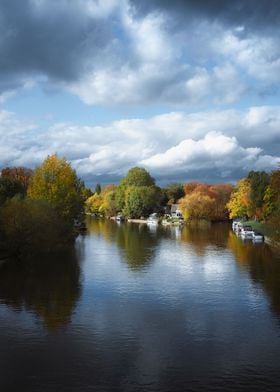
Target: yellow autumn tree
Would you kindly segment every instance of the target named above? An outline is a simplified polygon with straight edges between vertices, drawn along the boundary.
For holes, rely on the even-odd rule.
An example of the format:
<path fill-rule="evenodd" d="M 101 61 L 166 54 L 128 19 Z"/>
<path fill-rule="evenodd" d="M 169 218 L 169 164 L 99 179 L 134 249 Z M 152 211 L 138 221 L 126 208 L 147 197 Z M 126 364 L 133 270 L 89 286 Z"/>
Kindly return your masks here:
<path fill-rule="evenodd" d="M 71 165 L 64 158 L 60 158 L 56 155 L 52 155 L 47 157 L 45 161 L 35 171 L 30 182 L 27 193 L 31 199 L 42 200 L 48 203 L 65 219 L 72 221 L 81 212 L 83 204 L 82 189 L 81 183 Z"/>
<path fill-rule="evenodd" d="M 251 188 L 250 179 L 244 178 L 239 181 L 234 191 L 233 192 L 229 201 L 227 204 L 227 208 L 230 214 L 230 218 L 241 217 L 246 217 L 246 218 L 251 216 L 252 209 L 250 197 Z"/>

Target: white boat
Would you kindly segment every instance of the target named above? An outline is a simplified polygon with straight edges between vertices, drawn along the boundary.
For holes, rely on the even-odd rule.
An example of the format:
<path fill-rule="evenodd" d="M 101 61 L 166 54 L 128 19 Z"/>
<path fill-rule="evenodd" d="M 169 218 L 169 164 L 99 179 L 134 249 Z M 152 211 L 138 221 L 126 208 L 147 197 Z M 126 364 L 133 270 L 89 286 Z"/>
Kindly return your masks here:
<path fill-rule="evenodd" d="M 263 242 L 264 240 L 264 235 L 262 233 L 255 231 L 253 231 L 253 236 L 252 238 L 254 242 Z"/>
<path fill-rule="evenodd" d="M 253 232 L 254 234 L 252 227 L 248 225 L 245 225 L 241 227 L 241 229 L 240 234 L 243 239 L 252 239 L 253 237 Z"/>
<path fill-rule="evenodd" d="M 233 232 L 234 231 L 236 231 L 238 226 L 239 224 L 240 226 L 240 220 L 233 220 L 232 225 Z"/>
<path fill-rule="evenodd" d="M 241 222 L 237 222 L 237 224 L 235 226 L 234 230 L 237 235 L 240 235 L 241 233 L 241 232 L 243 225 Z"/>
<path fill-rule="evenodd" d="M 151 214 L 147 220 L 147 224 L 150 225 L 155 226 L 159 224 L 159 220 L 157 215 L 158 214 L 155 213 Z"/>

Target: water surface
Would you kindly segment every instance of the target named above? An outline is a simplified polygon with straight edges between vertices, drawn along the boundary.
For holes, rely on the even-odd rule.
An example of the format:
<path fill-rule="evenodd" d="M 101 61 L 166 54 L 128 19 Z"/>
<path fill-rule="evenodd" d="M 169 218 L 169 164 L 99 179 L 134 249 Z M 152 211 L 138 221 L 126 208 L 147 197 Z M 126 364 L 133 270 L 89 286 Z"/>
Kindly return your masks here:
<path fill-rule="evenodd" d="M 128 391 L 280 391 L 280 259 L 267 245 L 241 241 L 231 231 L 229 225 L 217 224 L 209 228 L 152 228 L 135 224 L 119 224 L 98 220 L 88 220 L 89 233 L 77 239 L 75 251 L 49 259 L 39 259 L 27 264 L 16 265 L 9 263 L 0 267 L 0 386 L 2 391 Z"/>

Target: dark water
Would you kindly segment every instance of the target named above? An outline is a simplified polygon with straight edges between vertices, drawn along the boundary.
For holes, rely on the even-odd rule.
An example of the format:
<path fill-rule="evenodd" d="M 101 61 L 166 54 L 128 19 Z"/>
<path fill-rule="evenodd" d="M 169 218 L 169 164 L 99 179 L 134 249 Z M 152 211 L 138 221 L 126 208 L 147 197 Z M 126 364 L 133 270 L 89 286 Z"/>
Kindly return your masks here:
<path fill-rule="evenodd" d="M 144 226 L 121 224 L 91 220 L 89 224 L 89 233 L 77 239 L 76 250 L 52 260 L 37 260 L 26 265 L 5 264 L 0 269 L 0 391 L 34 391 L 39 392 L 70 391 L 280 391 L 280 259 L 264 244 L 255 245 L 243 242 L 234 236 L 227 225 L 218 224 L 208 228 L 162 228 L 150 230 Z"/>

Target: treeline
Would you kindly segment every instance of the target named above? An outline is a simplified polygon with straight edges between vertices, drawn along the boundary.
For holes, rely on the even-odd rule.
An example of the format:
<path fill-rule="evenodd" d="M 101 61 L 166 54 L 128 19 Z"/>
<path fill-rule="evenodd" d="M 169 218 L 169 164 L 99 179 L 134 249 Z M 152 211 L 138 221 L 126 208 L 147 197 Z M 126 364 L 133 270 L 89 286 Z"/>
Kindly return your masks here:
<path fill-rule="evenodd" d="M 226 220 L 230 218 L 254 219 L 264 223 L 271 237 L 280 240 L 280 170 L 276 170 L 271 173 L 251 171 L 246 178 L 241 179 L 234 188 L 231 184 L 208 184 L 196 182 L 191 182 L 184 185 L 179 183 L 172 183 L 164 187 L 157 186 L 153 177 L 143 168 L 135 167 L 129 170 L 126 176 L 122 178 L 118 185 L 113 184 L 102 187 L 97 183 L 94 192 L 87 188 L 84 183 L 77 177 L 69 162 L 52 154 L 34 171 L 23 167 L 5 168 L 1 171 L 0 184 L 0 253 L 4 247 L 8 254 L 20 257 L 34 253 L 58 250 L 66 246 L 74 240 L 75 236 L 74 223 L 80 220 L 83 212 L 110 217 L 120 214 L 128 218 L 136 218 L 147 217 L 150 213 L 171 214 L 170 207 L 174 207 L 181 212 L 185 221 L 199 220 L 216 221 Z"/>
<path fill-rule="evenodd" d="M 49 157 L 34 171 L 22 167 L 16 168 L 6 168 L 2 170 L 0 180 L 0 252 L 6 252 L 8 256 L 14 256 L 18 258 L 27 257 L 43 252 L 51 252 L 60 250 L 72 243 L 75 237 L 74 224 L 83 210 L 85 201 L 91 193 L 85 186 L 65 159 L 60 159 L 55 154 Z"/>
<path fill-rule="evenodd" d="M 183 216 L 185 221 L 198 220 L 221 221 L 239 217 L 244 220 L 253 219 L 263 223 L 266 231 L 270 237 L 279 240 L 280 236 L 280 169 L 269 173 L 262 171 L 251 171 L 246 178 L 241 179 L 235 187 L 230 184 L 209 184 L 197 182 L 191 182 L 186 184 L 174 183 L 162 188 L 156 186 L 155 181 L 145 169 L 136 167 L 129 170 L 127 174 L 118 185 L 107 185 L 102 189 L 98 184 L 95 192 L 86 202 L 86 211 L 95 214 L 102 214 L 109 217 L 121 214 L 125 217 L 135 218 L 146 217 L 152 212 L 165 213 L 167 205 L 177 204 Z"/>
<path fill-rule="evenodd" d="M 268 173 L 263 171 L 251 171 L 246 178 L 242 178 L 237 184 L 231 196 L 229 203 L 227 204 L 227 208 L 230 214 L 230 218 L 234 218 L 239 217 L 246 220 L 249 219 L 253 219 L 263 223 L 269 236 L 273 239 L 279 241 L 280 237 L 280 169 Z"/>
<path fill-rule="evenodd" d="M 156 186 L 155 181 L 144 168 L 134 167 L 128 171 L 127 175 L 123 178 L 117 186 L 113 185 L 107 185 L 101 190 L 100 184 L 96 186 L 96 191 L 86 202 L 86 211 L 95 214 L 102 214 L 106 216 L 114 216 L 120 213 L 125 217 L 134 218 L 145 217 L 154 212 L 163 213 L 173 204 L 177 204 L 183 215 L 186 220 L 199 219 L 212 220 L 224 220 L 228 219 L 228 212 L 226 205 L 229 201 L 233 186 L 226 184 L 218 184 L 212 185 L 195 182 L 192 182 L 185 185 L 178 183 L 172 183 L 162 188 Z"/>

